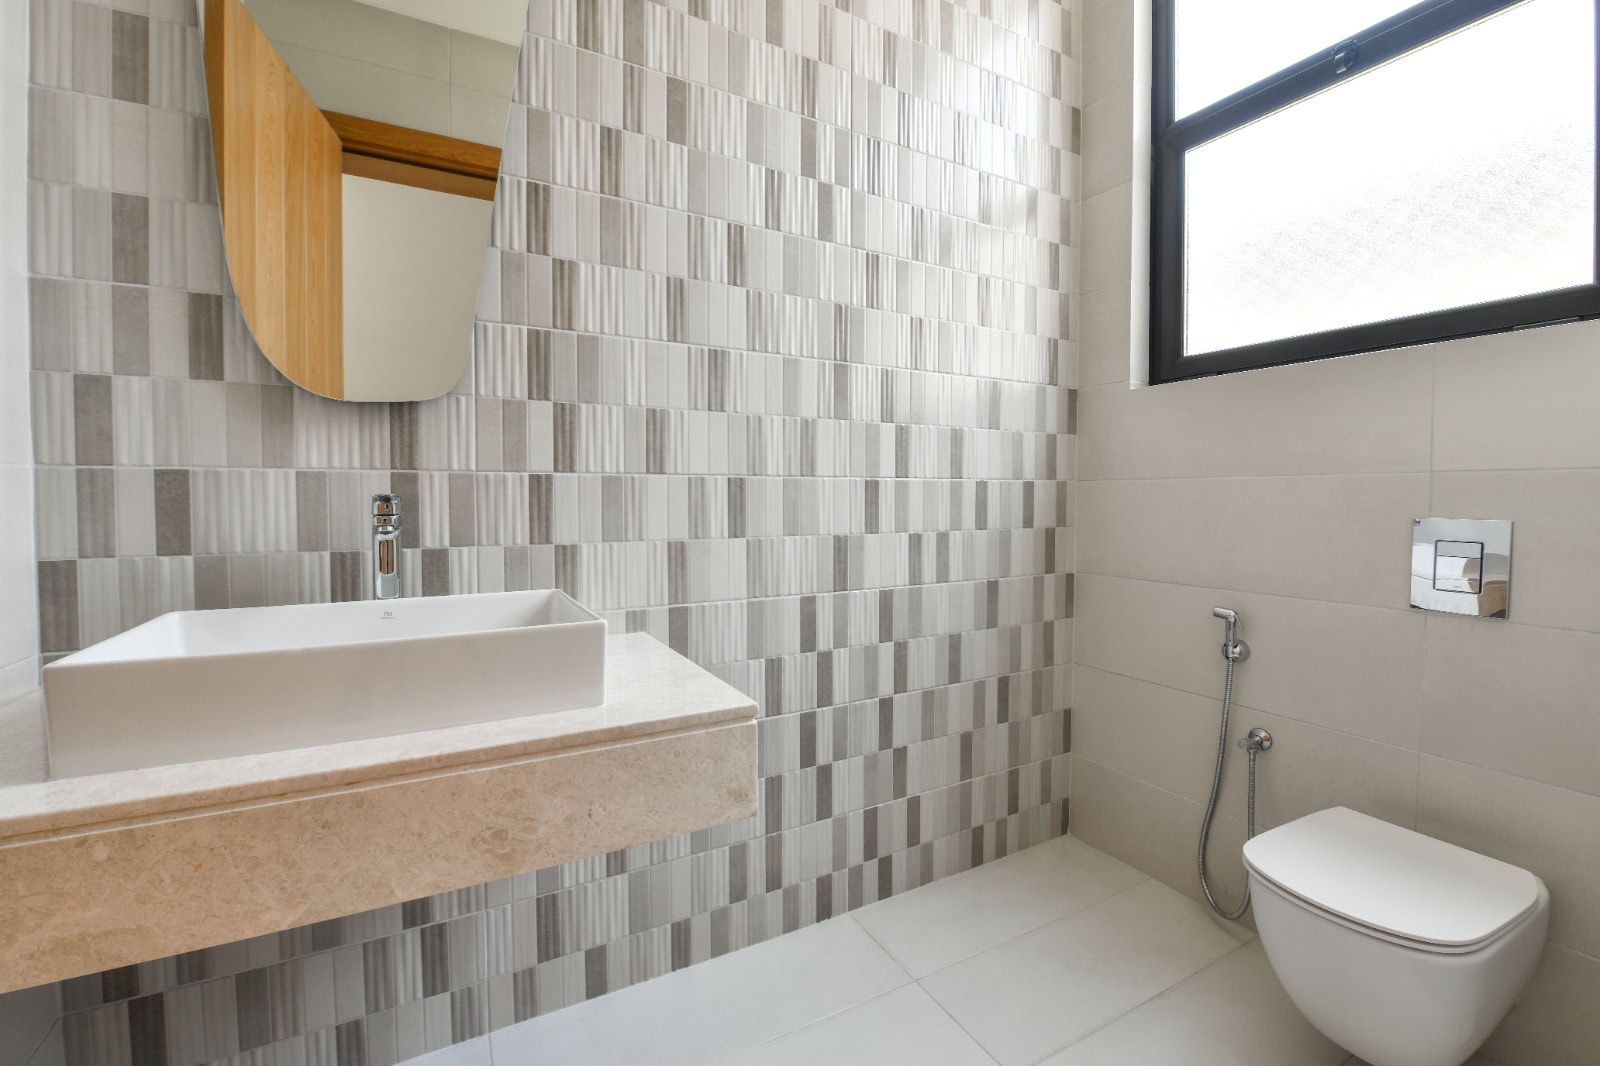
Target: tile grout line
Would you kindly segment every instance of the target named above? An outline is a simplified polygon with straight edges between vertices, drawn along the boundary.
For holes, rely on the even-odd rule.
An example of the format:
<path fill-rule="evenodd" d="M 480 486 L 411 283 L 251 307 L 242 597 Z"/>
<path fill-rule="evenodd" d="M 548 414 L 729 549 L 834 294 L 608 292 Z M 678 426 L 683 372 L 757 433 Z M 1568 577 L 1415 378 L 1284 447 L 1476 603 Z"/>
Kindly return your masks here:
<path fill-rule="evenodd" d="M 1178 581 L 1105 571 L 1087 571 L 1080 569 L 1076 571 L 1078 577 L 1099 578 L 1118 581 L 1135 582 L 1146 585 L 1161 585 L 1212 592 L 1225 592 L 1302 603 L 1311 603 L 1413 616 L 1413 610 L 1408 606 L 1400 607 L 1377 603 L 1341 600 L 1331 600 L 1318 597 L 1293 595 L 1248 588 L 1229 588 L 1212 583 Z"/>
<path fill-rule="evenodd" d="M 922 978 L 912 976 L 910 983 L 913 985 L 936 1006 L 938 1010 L 951 1020 L 973 1043 L 980 1051 L 994 1066 L 998 1066 L 998 1061 L 982 1043 L 975 1034 L 970 1031 L 959 1019 L 954 1016 L 936 996 L 922 984 Z M 855 914 L 849 915 L 864 932 L 877 943 L 879 944 L 882 949 L 899 963 L 899 959 L 893 955 L 892 950 L 875 936 L 866 926 L 857 919 Z M 910 976 L 910 971 L 906 969 L 902 962 L 901 967 Z M 1034 932 L 1046 926 L 1040 926 L 1028 932 Z M 983 953 L 979 952 L 965 958 L 969 959 L 977 956 L 975 955 Z M 979 869 L 982 867 L 974 867 L 973 870 Z M 956 966 L 956 963 L 951 964 Z M 1047 925 L 1052 923 L 1045 923 Z"/>
<path fill-rule="evenodd" d="M 767 1047 L 850 1012 L 916 985 L 916 980 L 912 979 L 852 1004 L 829 1013 L 752 1045 L 731 1051 L 712 1061 L 711 1066 L 721 1066 L 738 1061 L 742 1056 Z"/>
<path fill-rule="evenodd" d="M 1600 801 L 1600 795 L 1568 786 L 1524 776 L 1503 770 L 1429 752 L 1418 750 L 1418 795 L 1420 795 L 1420 767 L 1422 759 L 1431 759 L 1509 778 L 1591 801 Z M 1107 764 L 1098 759 L 1076 752 L 1080 756 L 1104 770 L 1137 782 L 1196 806 L 1203 806 L 1202 802 L 1190 798 L 1163 786 Z M 1218 816 L 1237 821 L 1243 820 L 1224 814 Z M 1397 749 L 1411 754 L 1413 749 Z"/>
<path fill-rule="evenodd" d="M 1117 860 L 1140 875 L 1140 879 L 1126 887 L 1075 909 L 1034 928 L 991 945 L 962 958 L 942 966 L 916 979 L 917 983 L 962 965 L 991 952 L 1009 946 L 1069 919 L 1076 918 L 1089 909 L 1103 904 L 1155 879 L 1138 870 L 1130 864 Z M 1106 856 L 1110 854 L 1082 841 L 1078 842 Z"/>
<path fill-rule="evenodd" d="M 1191 973 L 1186 975 L 1164 988 L 1075 1038 L 1068 1043 L 1052 1050 L 1031 1065 L 1038 1066 L 1057 1054 L 1079 1044 L 1138 1010 L 1165 998 L 1183 986 L 1198 979 L 1209 970 L 1257 942 L 1253 939 L 1240 944 Z"/>
<path fill-rule="evenodd" d="M 840 916 L 847 918 L 898 966 L 906 974 L 908 981 L 916 984 L 919 980 L 889 946 L 879 938 L 859 920 L 858 912 L 867 908 L 863 907 Z M 897 897 L 891 896 L 873 903 L 886 902 Z M 901 893 L 900 898 L 906 898 L 911 892 Z M 934 884 L 943 879 L 937 879 L 929 884 Z"/>
<path fill-rule="evenodd" d="M 1424 615 L 1421 638 L 1422 666 L 1421 674 L 1422 712 L 1417 719 L 1417 757 L 1413 779 L 1410 829 L 1416 830 L 1422 821 L 1421 787 L 1424 738 L 1427 734 L 1427 709 L 1428 669 L 1434 625 L 1432 611 Z M 1435 349 L 1429 360 L 1430 382 L 1428 437 L 1429 451 L 1428 514 L 1435 515 L 1434 500 L 1439 472 L 1436 468 L 1439 428 L 1438 415 L 1439 353 Z"/>
<path fill-rule="evenodd" d="M 999 1066 L 999 1062 L 986 1046 L 957 1018 L 950 1011 L 946 1006 L 917 980 L 913 982 L 920 992 L 924 995 L 969 1038 L 990 1063 Z"/>
<path fill-rule="evenodd" d="M 1419 748 L 1381 740 L 1336 728 L 1304 718 L 1298 718 L 1285 712 L 1243 703 L 1235 699 L 1232 704 L 1233 708 L 1271 715 L 1334 734 L 1351 738 L 1407 753 L 1416 754 Z M 1136 682 L 1179 694 L 1208 700 L 1220 705 L 1221 697 L 1199 692 L 1132 674 L 1084 663 L 1074 664 L 1108 676 Z M 1093 761 L 1101 761 L 1087 755 Z"/>
<path fill-rule="evenodd" d="M 1395 607 L 1367 602 L 1332 600 L 1316 597 L 1292 595 L 1246 588 L 1227 588 L 1214 584 L 1178 581 L 1102 571 L 1088 571 L 1078 570 L 1073 573 L 1076 578 L 1095 578 L 1223 593 L 1231 593 L 1270 599 L 1362 610 L 1378 611 L 1418 618 L 1425 621 L 1429 613 L 1408 606 Z M 1600 629 L 1553 625 L 1507 619 L 1501 625 L 1545 631 L 1594 635 L 1600 635 Z M 1076 529 L 1076 526 L 1065 526 L 1058 529 Z"/>

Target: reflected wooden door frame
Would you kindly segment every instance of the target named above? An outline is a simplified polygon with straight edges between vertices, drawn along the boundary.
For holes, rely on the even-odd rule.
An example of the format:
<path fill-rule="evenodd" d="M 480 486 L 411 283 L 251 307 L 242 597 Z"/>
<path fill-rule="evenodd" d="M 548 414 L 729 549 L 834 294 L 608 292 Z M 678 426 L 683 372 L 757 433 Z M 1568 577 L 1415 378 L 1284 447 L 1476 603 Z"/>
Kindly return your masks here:
<path fill-rule="evenodd" d="M 341 141 L 343 153 L 343 173 L 490 201 L 494 199 L 502 150 L 487 145 L 332 111 L 321 112 Z"/>

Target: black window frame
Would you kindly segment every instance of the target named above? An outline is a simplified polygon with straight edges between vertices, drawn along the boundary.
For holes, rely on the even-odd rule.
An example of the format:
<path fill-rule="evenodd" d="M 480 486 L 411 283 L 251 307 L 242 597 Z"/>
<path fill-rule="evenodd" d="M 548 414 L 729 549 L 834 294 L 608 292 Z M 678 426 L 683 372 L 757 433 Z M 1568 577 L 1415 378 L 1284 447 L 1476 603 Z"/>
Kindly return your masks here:
<path fill-rule="evenodd" d="M 1175 117 L 1176 0 L 1153 0 L 1152 139 L 1150 355 L 1149 379 L 1152 384 L 1600 317 L 1600 233 L 1596 237 L 1596 281 L 1582 286 L 1259 343 L 1211 353 L 1184 356 L 1185 292 L 1184 154 L 1188 150 L 1516 4 L 1522 0 L 1426 0 L 1352 35 L 1343 41 L 1180 119 Z M 1597 164 L 1596 217 L 1600 220 L 1600 168 Z M 1600 73 L 1600 21 L 1597 17 L 1596 54 Z M 1600 117 L 1600 76 L 1597 72 L 1596 113 Z M 1600 133 L 1597 129 L 1597 156 L 1600 160 Z"/>

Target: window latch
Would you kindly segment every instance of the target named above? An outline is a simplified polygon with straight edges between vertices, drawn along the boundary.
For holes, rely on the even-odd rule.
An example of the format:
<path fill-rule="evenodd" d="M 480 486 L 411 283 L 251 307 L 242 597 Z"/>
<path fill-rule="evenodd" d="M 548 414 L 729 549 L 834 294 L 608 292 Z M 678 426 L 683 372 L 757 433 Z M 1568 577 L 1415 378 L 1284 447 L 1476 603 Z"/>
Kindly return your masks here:
<path fill-rule="evenodd" d="M 1353 38 L 1335 47 L 1333 55 L 1335 73 L 1341 75 L 1351 70 L 1357 63 L 1359 59 L 1359 42 Z"/>

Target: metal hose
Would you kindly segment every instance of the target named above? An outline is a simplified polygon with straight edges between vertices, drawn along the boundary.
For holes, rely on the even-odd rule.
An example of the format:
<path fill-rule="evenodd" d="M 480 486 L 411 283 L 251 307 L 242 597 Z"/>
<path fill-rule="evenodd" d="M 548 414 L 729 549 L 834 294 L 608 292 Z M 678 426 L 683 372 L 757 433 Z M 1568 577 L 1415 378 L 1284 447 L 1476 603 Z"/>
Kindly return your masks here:
<path fill-rule="evenodd" d="M 1215 899 L 1207 879 L 1207 853 L 1209 837 L 1219 798 L 1228 740 L 1228 733 L 1236 660 L 1227 656 L 1226 674 L 1217 757 L 1212 785 L 1203 820 L 1199 843 L 1197 861 L 1200 883 L 1207 902 L 1218 915 L 1229 921 L 1237 921 L 1248 910 L 1250 903 L 1248 880 L 1242 898 L 1236 910 L 1228 911 Z M 1256 832 L 1255 802 L 1256 798 L 1256 757 L 1259 749 L 1257 744 L 1246 744 L 1249 766 L 1247 839 L 1253 838 Z"/>

